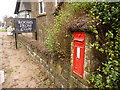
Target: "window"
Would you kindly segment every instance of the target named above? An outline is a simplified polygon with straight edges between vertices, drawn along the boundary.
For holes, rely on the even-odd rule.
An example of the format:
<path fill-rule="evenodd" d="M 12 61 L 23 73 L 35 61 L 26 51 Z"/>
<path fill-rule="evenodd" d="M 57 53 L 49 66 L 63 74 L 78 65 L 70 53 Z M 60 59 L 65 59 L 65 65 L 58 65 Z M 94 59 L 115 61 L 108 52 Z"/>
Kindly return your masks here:
<path fill-rule="evenodd" d="M 26 11 L 25 14 L 25 18 L 31 18 L 31 12 L 30 11 Z"/>
<path fill-rule="evenodd" d="M 39 0 L 39 14 L 41 14 L 45 13 L 45 5 L 44 0 Z"/>

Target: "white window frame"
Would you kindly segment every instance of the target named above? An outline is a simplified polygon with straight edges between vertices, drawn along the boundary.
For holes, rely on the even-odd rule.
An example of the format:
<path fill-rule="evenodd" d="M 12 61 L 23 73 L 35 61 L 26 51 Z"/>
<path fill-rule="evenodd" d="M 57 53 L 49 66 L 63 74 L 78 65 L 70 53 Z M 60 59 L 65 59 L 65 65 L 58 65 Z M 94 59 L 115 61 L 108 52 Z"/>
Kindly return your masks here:
<path fill-rule="evenodd" d="M 55 0 L 55 7 L 59 6 L 58 5 L 58 0 Z"/>
<path fill-rule="evenodd" d="M 45 5 L 44 0 L 39 0 L 39 14 L 45 14 L 46 13 L 45 10 Z"/>

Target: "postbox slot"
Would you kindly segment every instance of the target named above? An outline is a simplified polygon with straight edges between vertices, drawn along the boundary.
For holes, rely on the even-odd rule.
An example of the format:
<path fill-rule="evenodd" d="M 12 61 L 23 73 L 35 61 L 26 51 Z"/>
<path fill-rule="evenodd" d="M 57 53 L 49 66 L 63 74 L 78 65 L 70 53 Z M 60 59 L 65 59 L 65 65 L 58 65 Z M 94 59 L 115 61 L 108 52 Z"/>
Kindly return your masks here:
<path fill-rule="evenodd" d="M 83 42 L 81 41 L 75 41 L 78 42 Z"/>
<path fill-rule="evenodd" d="M 82 41 L 77 41 L 76 39 L 76 42 L 84 42 Z"/>

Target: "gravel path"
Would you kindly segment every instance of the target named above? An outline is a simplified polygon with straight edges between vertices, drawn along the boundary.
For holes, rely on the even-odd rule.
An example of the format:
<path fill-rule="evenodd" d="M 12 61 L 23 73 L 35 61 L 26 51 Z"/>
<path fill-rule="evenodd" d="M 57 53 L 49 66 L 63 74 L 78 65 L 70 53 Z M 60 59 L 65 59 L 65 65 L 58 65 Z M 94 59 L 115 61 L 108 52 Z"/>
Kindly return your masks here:
<path fill-rule="evenodd" d="M 29 55 L 24 49 L 20 48 L 16 50 L 15 47 L 14 42 L 14 38 L 12 36 L 8 36 L 4 35 L 3 34 L 2 39 L 3 44 L 0 44 L 3 50 L 2 64 L 2 68 L 5 72 L 5 82 L 3 83 L 2 88 L 51 88 L 55 87 L 55 86 L 42 71 L 40 67 L 40 64 L 37 63 L 34 58 Z"/>

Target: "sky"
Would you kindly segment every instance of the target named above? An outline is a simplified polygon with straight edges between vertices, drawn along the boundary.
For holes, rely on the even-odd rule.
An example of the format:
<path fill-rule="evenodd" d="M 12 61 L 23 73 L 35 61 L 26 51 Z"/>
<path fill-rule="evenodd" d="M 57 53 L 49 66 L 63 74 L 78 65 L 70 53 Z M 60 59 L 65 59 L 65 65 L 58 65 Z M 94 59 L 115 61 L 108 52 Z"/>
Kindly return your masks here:
<path fill-rule="evenodd" d="M 0 0 L 0 21 L 2 21 L 2 19 L 5 15 L 9 16 L 13 16 L 14 17 L 15 16 L 14 11 L 15 11 L 16 1 L 18 0 Z"/>

